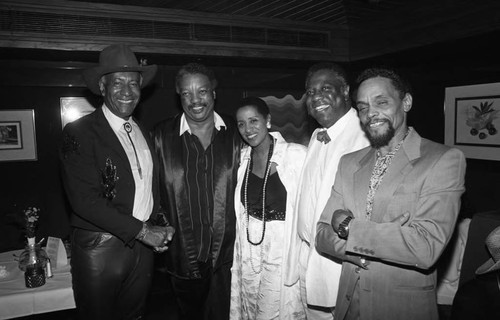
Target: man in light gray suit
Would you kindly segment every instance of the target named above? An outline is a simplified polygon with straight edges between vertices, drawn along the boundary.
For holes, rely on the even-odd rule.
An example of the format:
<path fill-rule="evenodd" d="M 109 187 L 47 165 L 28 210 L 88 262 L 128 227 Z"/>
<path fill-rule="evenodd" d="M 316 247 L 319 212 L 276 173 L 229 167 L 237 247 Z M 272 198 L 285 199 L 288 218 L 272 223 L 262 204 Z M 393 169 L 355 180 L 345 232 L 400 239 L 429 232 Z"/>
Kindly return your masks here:
<path fill-rule="evenodd" d="M 460 207 L 460 197 L 464 190 L 465 159 L 462 152 L 422 138 L 413 128 L 407 126 L 407 112 L 412 108 L 412 97 L 409 86 L 396 72 L 388 69 L 372 68 L 362 72 L 357 81 L 358 86 L 356 102 L 362 126 L 370 141 L 371 146 L 345 156 L 341 159 L 331 196 L 317 225 L 316 245 L 318 252 L 343 260 L 343 265 L 334 319 L 418 319 L 427 320 L 438 319 L 436 296 L 436 273 L 433 267 L 452 235 Z"/>

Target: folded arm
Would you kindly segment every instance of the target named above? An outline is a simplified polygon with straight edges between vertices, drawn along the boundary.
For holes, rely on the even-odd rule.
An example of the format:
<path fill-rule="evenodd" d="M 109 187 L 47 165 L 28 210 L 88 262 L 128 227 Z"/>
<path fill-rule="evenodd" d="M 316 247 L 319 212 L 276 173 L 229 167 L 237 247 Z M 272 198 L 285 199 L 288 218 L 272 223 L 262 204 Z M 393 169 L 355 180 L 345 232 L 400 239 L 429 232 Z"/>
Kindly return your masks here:
<path fill-rule="evenodd" d="M 390 211 L 386 213 L 387 221 L 377 222 L 365 220 L 362 213 L 355 213 L 356 218 L 349 223 L 349 235 L 347 240 L 340 239 L 331 224 L 333 215 L 336 209 L 344 209 L 342 195 L 340 187 L 334 188 L 331 198 L 318 224 L 317 243 L 318 251 L 344 259 L 349 255 L 360 255 L 398 264 L 407 265 L 422 269 L 428 269 L 436 262 L 451 237 L 458 214 L 460 203 L 460 197 L 464 190 L 463 186 L 465 169 L 465 160 L 463 154 L 457 150 L 452 149 L 444 153 L 429 170 L 425 170 L 425 176 L 420 176 L 421 184 L 417 186 L 420 192 L 411 195 L 405 194 L 394 194 L 388 207 Z M 397 218 L 409 215 L 408 222 L 402 224 Z"/>

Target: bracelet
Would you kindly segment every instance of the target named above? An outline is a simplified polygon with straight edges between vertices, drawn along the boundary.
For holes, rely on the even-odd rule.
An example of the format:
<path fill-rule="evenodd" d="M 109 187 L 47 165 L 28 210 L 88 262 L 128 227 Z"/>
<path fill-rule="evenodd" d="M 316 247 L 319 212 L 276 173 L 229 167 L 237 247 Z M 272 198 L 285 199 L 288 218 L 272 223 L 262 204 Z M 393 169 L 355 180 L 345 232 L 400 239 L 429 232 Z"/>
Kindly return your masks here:
<path fill-rule="evenodd" d="M 147 228 L 146 222 L 143 222 L 143 224 L 142 228 L 138 234 L 137 233 L 136 239 L 142 241 L 145 237 L 147 233 L 148 229 Z"/>

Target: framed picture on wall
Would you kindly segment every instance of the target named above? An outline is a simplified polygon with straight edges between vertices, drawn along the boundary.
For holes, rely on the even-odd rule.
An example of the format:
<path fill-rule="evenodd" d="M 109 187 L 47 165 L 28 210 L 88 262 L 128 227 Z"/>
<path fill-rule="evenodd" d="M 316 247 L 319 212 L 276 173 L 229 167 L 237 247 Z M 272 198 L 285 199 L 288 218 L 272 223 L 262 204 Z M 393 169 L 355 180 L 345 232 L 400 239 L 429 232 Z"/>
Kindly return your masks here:
<path fill-rule="evenodd" d="M 445 144 L 461 149 L 468 158 L 491 160 L 500 160 L 500 83 L 491 83 L 487 84 L 455 87 L 446 88 L 445 113 Z"/>
<path fill-rule="evenodd" d="M 83 116 L 88 114 L 94 111 L 95 109 L 89 102 L 86 98 L 82 97 L 61 97 L 60 100 L 61 116 L 62 128 L 64 128 L 66 124 L 76 120 Z"/>
<path fill-rule="evenodd" d="M 0 110 L 0 161 L 32 161 L 37 160 L 35 125 L 34 109 L 20 109 L 18 110 Z"/>

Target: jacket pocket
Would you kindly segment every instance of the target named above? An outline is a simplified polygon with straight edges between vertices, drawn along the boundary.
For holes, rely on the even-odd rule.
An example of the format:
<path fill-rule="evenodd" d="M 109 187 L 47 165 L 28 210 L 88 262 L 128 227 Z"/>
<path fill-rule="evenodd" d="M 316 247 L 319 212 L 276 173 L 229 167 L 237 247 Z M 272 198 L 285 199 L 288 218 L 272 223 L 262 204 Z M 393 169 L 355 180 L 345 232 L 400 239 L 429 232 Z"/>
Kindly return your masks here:
<path fill-rule="evenodd" d="M 90 250 L 94 249 L 101 244 L 105 243 L 108 240 L 112 238 L 112 234 L 100 232 L 86 230 L 78 228 L 73 230 L 72 236 L 72 240 L 73 244 L 83 249 Z"/>

